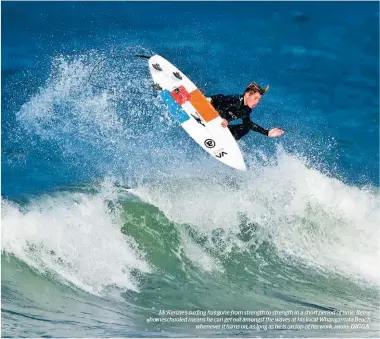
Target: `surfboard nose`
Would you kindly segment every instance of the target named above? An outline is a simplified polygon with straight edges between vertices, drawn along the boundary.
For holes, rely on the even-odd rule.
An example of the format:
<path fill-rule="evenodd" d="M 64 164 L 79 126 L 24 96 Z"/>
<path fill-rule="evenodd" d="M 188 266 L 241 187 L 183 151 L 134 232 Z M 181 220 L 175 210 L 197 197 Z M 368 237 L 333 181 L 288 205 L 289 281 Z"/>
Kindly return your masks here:
<path fill-rule="evenodd" d="M 247 171 L 247 168 L 244 162 L 238 167 L 236 167 L 238 170 Z"/>
<path fill-rule="evenodd" d="M 228 157 L 226 157 L 223 159 L 217 159 L 219 160 L 225 164 L 235 169 L 237 169 L 242 171 L 246 171 L 247 169 L 246 165 L 243 158 L 240 153 L 234 152 L 230 152 Z"/>
<path fill-rule="evenodd" d="M 235 163 L 232 165 L 229 166 L 235 167 L 234 168 L 242 171 L 246 171 L 247 169 L 247 168 L 243 160 L 241 163 Z"/>

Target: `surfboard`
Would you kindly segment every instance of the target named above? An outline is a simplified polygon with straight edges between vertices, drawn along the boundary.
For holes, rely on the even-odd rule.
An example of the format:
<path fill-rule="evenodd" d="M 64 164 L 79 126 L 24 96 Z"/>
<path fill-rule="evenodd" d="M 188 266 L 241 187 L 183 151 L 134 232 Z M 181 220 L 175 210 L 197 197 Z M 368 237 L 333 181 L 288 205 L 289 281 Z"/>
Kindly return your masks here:
<path fill-rule="evenodd" d="M 148 59 L 150 73 L 153 79 L 155 88 L 159 91 L 159 95 L 165 104 L 172 117 L 177 121 L 193 140 L 207 152 L 217 160 L 229 166 L 239 170 L 246 171 L 246 166 L 241 151 L 236 141 L 227 127 L 222 127 L 222 119 L 218 113 L 204 95 L 190 79 L 171 63 L 159 55 L 154 55 Z"/>

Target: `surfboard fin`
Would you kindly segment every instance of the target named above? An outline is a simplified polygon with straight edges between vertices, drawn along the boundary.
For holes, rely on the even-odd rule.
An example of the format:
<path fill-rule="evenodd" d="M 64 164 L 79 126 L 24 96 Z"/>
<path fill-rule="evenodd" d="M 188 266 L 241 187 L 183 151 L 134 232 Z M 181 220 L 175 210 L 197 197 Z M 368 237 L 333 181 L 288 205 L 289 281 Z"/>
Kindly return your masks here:
<path fill-rule="evenodd" d="M 180 80 L 182 80 L 182 77 L 179 72 L 173 72 L 173 75 Z"/>
<path fill-rule="evenodd" d="M 161 66 L 157 63 L 156 64 L 152 64 L 152 67 L 157 70 L 159 71 L 163 71 L 162 70 Z"/>
<path fill-rule="evenodd" d="M 190 115 L 200 124 L 205 127 L 205 125 L 202 120 L 202 119 L 192 114 Z"/>
<path fill-rule="evenodd" d="M 155 83 L 152 85 L 156 90 L 161 91 L 162 89 L 162 87 L 157 83 Z"/>

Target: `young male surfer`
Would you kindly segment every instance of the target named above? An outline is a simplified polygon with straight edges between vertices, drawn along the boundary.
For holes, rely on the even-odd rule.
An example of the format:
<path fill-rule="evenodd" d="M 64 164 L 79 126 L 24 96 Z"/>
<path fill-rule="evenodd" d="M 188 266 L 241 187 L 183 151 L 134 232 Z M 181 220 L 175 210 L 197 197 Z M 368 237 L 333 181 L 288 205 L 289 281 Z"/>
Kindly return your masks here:
<path fill-rule="evenodd" d="M 268 136 L 269 137 L 276 137 L 281 136 L 284 132 L 281 128 L 273 128 L 268 130 L 254 123 L 250 118 L 251 110 L 256 107 L 264 94 L 268 90 L 269 86 L 262 88 L 255 82 L 249 84 L 242 95 L 214 95 L 208 98 L 207 98 L 223 119 L 222 124 L 223 127 L 228 127 L 237 141 L 251 130 Z M 228 122 L 237 119 L 242 119 L 242 124 L 228 125 Z"/>

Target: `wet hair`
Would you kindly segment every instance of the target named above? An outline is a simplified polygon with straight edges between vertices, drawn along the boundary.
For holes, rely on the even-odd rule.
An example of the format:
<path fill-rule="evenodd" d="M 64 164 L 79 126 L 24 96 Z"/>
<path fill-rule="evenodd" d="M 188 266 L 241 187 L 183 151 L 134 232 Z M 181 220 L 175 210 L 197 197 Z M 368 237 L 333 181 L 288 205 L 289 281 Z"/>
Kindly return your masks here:
<path fill-rule="evenodd" d="M 243 95 L 247 92 L 251 91 L 259 93 L 261 95 L 262 95 L 269 89 L 269 85 L 266 85 L 264 88 L 259 85 L 255 82 L 251 82 L 253 83 L 249 83 L 244 92 Z"/>

